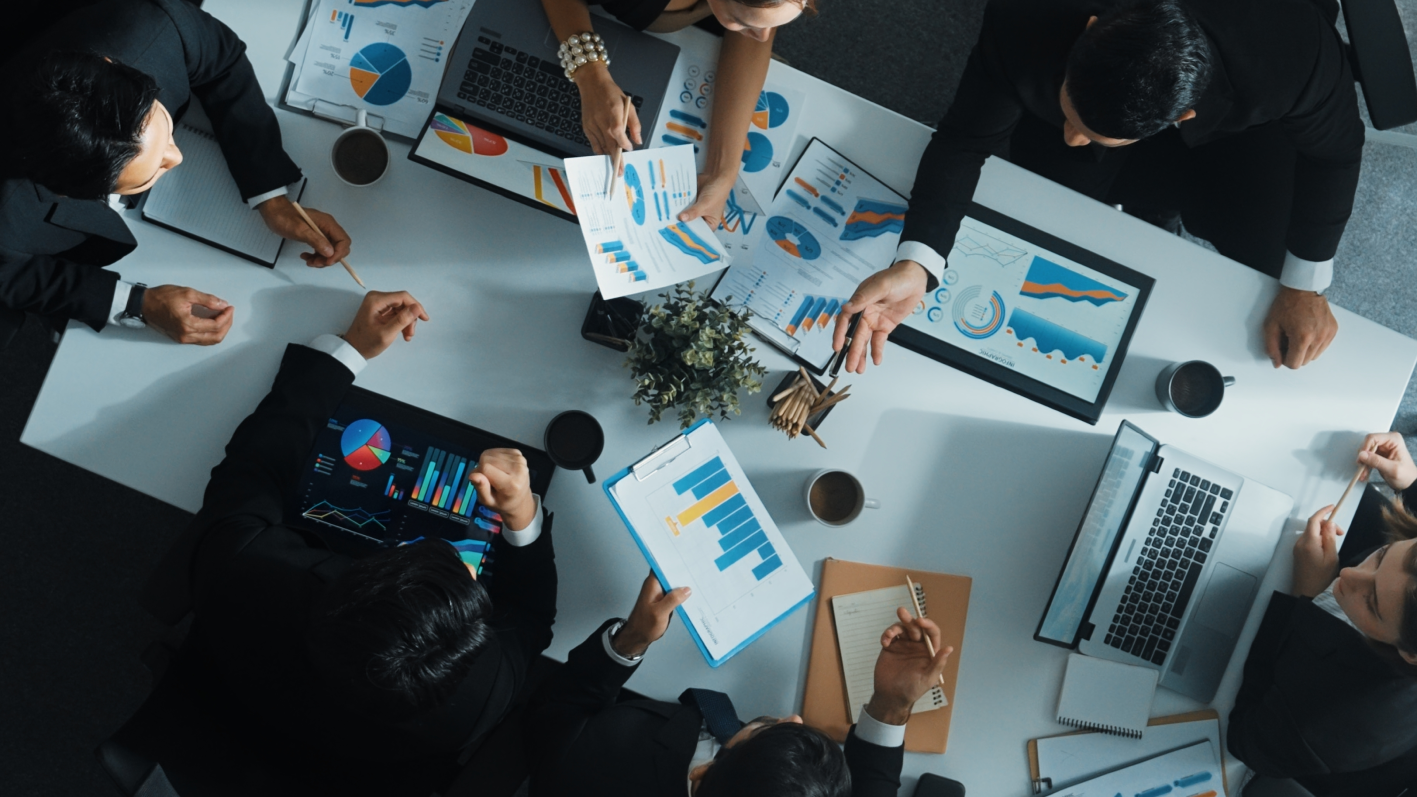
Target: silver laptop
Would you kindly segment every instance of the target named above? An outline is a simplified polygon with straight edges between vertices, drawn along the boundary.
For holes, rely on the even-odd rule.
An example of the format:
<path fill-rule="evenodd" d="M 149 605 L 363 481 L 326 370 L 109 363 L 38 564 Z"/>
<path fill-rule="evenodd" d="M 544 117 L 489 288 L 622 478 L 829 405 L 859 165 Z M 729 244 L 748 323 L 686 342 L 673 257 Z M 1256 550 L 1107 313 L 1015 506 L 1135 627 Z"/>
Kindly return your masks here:
<path fill-rule="evenodd" d="M 1205 703 L 1213 699 L 1294 503 L 1292 498 L 1262 484 L 1227 471 L 1156 440 L 1125 420 L 1121 425 L 1034 638 L 1093 656 L 1160 670 L 1160 685 Z"/>
<path fill-rule="evenodd" d="M 474 120 L 522 142 L 563 157 L 590 155 L 593 151 L 583 133 L 578 88 L 566 78 L 557 56 L 559 43 L 538 0 L 479 0 L 469 14 L 440 86 L 437 103 L 465 119 Z M 594 26 L 609 54 L 618 86 L 631 98 L 647 136 L 657 118 L 680 48 L 597 14 Z"/>

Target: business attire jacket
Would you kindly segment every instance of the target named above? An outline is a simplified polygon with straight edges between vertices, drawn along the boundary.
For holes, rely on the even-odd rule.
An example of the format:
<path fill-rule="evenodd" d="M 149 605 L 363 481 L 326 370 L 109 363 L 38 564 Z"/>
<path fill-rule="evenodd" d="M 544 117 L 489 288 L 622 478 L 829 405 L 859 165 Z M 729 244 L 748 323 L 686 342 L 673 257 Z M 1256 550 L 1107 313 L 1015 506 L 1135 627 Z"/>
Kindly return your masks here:
<path fill-rule="evenodd" d="M 1338 8 L 1319 4 L 1326 0 L 1186 0 L 1185 5 L 1209 38 L 1214 73 L 1191 118 L 1176 129 L 1185 148 L 1199 148 L 1265 125 L 1275 125 L 1297 153 L 1292 165 L 1292 205 L 1280 234 L 1289 253 L 1312 262 L 1332 259 L 1352 209 L 1361 160 L 1364 133 L 1357 108 L 1353 76 L 1333 22 Z M 901 242 L 921 242 L 946 257 L 976 188 L 983 162 L 990 154 L 1003 154 L 1022 119 L 1048 126 L 1059 143 L 1064 122 L 1059 99 L 1069 53 L 1091 17 L 1105 11 L 1116 0 L 993 0 L 986 6 L 983 25 L 953 102 L 928 145 L 918 168 Z M 1126 157 L 1140 143 L 1110 151 L 1094 143 L 1072 157 L 1099 162 Z"/>
<path fill-rule="evenodd" d="M 500 537 L 495 543 L 497 578 L 487 581 L 494 608 L 490 637 L 450 702 L 397 722 L 366 716 L 327 693 L 306 658 L 304 636 L 311 609 L 328 584 L 348 566 L 349 558 L 327 550 L 314 535 L 282 525 L 311 447 L 353 381 L 352 372 L 333 357 L 305 346 L 290 345 L 270 393 L 235 432 L 205 491 L 204 503 L 189 532 L 198 538 L 191 576 L 196 615 L 192 632 L 216 670 L 212 675 L 253 734 L 351 762 L 398 762 L 455 752 L 494 726 L 503 717 L 524 681 L 529 661 L 548 646 L 555 614 L 556 577 L 549 516 L 544 516 L 542 534 L 530 545 L 515 548 Z"/>
<path fill-rule="evenodd" d="M 161 88 L 158 100 L 179 120 L 194 97 L 201 101 L 243 198 L 258 196 L 299 180 L 300 170 L 282 149 L 280 128 L 245 54 L 245 45 L 229 28 L 184 0 L 109 0 L 70 13 L 11 62 L 17 64 L 51 50 L 92 51 L 152 75 Z M 0 346 L 8 342 L 28 312 L 60 321 L 73 318 L 99 330 L 108 322 L 118 274 L 102 269 L 132 252 L 137 243 L 118 214 L 102 201 L 64 198 L 28 180 L 10 177 L 0 170 L 0 204 Z"/>
<path fill-rule="evenodd" d="M 531 797 L 622 797 L 627 794 L 648 797 L 686 797 L 687 777 L 703 724 L 703 715 L 694 706 L 650 700 L 616 701 L 622 687 L 636 668 L 614 661 L 605 650 L 602 635 L 616 621 L 609 621 L 569 654 L 566 664 L 547 680 L 532 699 L 526 721 L 526 745 L 532 768 Z M 853 781 L 853 797 L 894 797 L 899 787 L 904 747 L 886 748 L 857 738 L 853 728 L 844 750 Z"/>
<path fill-rule="evenodd" d="M 1261 775 L 1294 779 L 1319 797 L 1392 797 L 1417 782 L 1417 669 L 1403 667 L 1378 654 L 1358 631 L 1307 599 L 1275 592 L 1245 663 L 1242 685 L 1229 718 L 1227 745 L 1230 753 Z M 1369 487 L 1351 532 L 1354 543 L 1377 537 L 1373 525 L 1385 500 Z M 1341 559 L 1346 566 L 1362 560 L 1374 549 L 1367 544 Z M 1405 504 L 1413 503 L 1412 496 L 1403 495 Z"/>

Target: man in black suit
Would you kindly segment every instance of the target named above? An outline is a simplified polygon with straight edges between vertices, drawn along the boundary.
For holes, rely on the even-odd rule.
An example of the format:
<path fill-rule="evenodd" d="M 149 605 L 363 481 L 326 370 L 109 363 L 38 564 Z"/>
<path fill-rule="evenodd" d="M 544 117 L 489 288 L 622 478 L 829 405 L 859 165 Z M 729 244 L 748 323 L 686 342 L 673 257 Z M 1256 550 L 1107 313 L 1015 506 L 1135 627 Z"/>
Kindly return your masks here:
<path fill-rule="evenodd" d="M 915 701 L 937 682 L 954 648 L 941 646 L 940 629 L 928 619 L 912 619 L 903 607 L 898 612 L 900 621 L 885 632 L 875 670 L 875 692 L 846 738 L 844 751 L 821 731 L 803 726 L 800 717 L 763 717 L 744 724 L 738 720 L 726 694 L 690 688 L 674 703 L 647 700 L 615 701 L 652 642 L 663 636 L 676 608 L 690 595 L 687 586 L 665 593 L 653 573 L 646 580 L 628 620 L 609 620 L 569 654 L 567 663 L 538 690 L 527 711 L 526 745 L 532 765 L 531 797 L 638 795 L 651 797 L 719 797 L 726 794 L 736 797 L 894 797 L 903 763 L 905 725 Z M 939 652 L 932 657 L 925 646 L 927 636 Z"/>
<path fill-rule="evenodd" d="M 183 160 L 172 133 L 194 97 L 201 101 L 243 198 L 276 234 L 311 245 L 317 252 L 302 255 L 310 266 L 327 267 L 349 252 L 349 238 L 332 216 L 310 210 L 321 232 L 310 230 L 286 195 L 286 187 L 300 178 L 300 170 L 282 149 L 280 128 L 245 54 L 245 46 L 230 29 L 185 0 L 108 0 L 69 13 L 28 49 L 10 59 L 4 103 L 10 118 L 0 136 L 0 346 L 8 342 L 29 312 L 44 317 L 61 329 L 67 318 L 82 321 L 98 331 L 111 322 L 136 327 L 151 325 L 179 342 L 209 345 L 221 342 L 230 327 L 235 309 L 220 298 L 185 287 L 167 285 L 148 288 L 123 282 L 117 273 L 102 269 L 134 251 L 137 242 L 106 198 L 141 194 Z"/>
<path fill-rule="evenodd" d="M 433 538 L 357 559 L 331 552 L 315 535 L 283 525 L 310 448 L 360 370 L 401 335 L 410 340 L 418 320 L 428 320 L 420 304 L 406 293 L 369 293 L 346 334 L 320 336 L 308 346 L 289 345 L 269 395 L 236 430 L 205 491 L 203 505 L 185 539 L 195 542 L 189 581 L 196 612 L 189 644 L 203 656 L 232 721 L 276 750 L 318 751 L 329 764 L 330 776 L 369 785 L 383 773 L 398 772 L 389 789 L 428 769 L 422 762 L 449 759 L 500 721 L 523 682 L 529 662 L 550 643 L 558 590 L 549 516 L 531 491 L 527 461 L 515 448 L 485 451 L 472 476 L 480 501 L 503 516 L 503 531 L 494 544 L 497 576 L 484 586 L 447 543 Z"/>
<path fill-rule="evenodd" d="M 867 333 L 854 336 L 847 368 L 864 373 L 866 348 L 880 364 L 887 335 L 915 309 L 923 293 L 937 285 L 986 158 L 1008 148 L 1011 161 L 1087 195 L 1178 232 L 1181 223 L 1233 259 L 1280 279 L 1282 286 L 1263 325 L 1266 350 L 1274 366 L 1301 367 L 1321 355 L 1338 330 L 1323 293 L 1332 279 L 1332 260 L 1352 209 L 1364 139 L 1351 69 L 1335 25 L 1337 3 L 1315 0 L 992 0 L 955 98 L 921 159 L 895 265 L 864 280 L 837 322 L 836 347 L 842 347 L 848 318 L 861 310 Z"/>

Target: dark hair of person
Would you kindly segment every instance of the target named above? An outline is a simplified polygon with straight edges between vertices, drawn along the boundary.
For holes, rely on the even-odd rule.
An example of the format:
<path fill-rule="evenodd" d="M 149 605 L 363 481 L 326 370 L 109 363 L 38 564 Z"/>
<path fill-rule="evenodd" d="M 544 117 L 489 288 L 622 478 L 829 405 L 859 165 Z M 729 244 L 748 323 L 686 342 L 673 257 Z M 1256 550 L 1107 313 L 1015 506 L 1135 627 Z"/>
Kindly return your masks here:
<path fill-rule="evenodd" d="M 91 52 L 50 52 L 14 76 L 6 99 L 12 119 L 4 136 L 8 176 L 27 178 L 58 194 L 79 199 L 100 199 L 112 192 L 122 171 L 141 150 L 141 139 L 148 116 L 160 93 L 156 79 L 134 68 Z"/>
<path fill-rule="evenodd" d="M 765 728 L 734 746 L 722 750 L 699 784 L 696 797 L 849 797 L 852 789 L 850 774 L 841 748 L 821 731 L 796 723 L 783 722 Z"/>
<path fill-rule="evenodd" d="M 815 16 L 817 12 L 815 0 L 734 0 L 742 5 L 754 8 L 775 8 L 787 4 L 799 5 L 804 15 Z"/>
<path fill-rule="evenodd" d="M 1370 639 L 1369 644 L 1398 671 L 1417 678 L 1417 667 L 1408 663 L 1397 653 L 1402 652 L 1417 656 L 1417 545 L 1409 547 L 1403 562 L 1403 568 L 1409 578 L 1404 595 L 1399 638 L 1396 647 Z M 1383 516 L 1390 542 L 1417 539 L 1417 517 L 1395 502 L 1384 507 Z"/>
<path fill-rule="evenodd" d="M 1066 69 L 1066 85 L 1069 98 L 1082 123 L 1096 134 L 1117 139 L 1139 139 L 1154 135 L 1195 107 L 1208 85 L 1212 71 L 1210 47 L 1202 29 L 1178 0 L 1136 0 L 1119 4 L 1104 13 L 1080 36 L 1070 51 Z"/>
<path fill-rule="evenodd" d="M 454 548 L 436 539 L 387 550 L 354 562 L 330 584 L 314 607 L 305 642 L 314 670 L 328 692 L 370 716 L 396 720 L 442 705 L 451 697 L 490 635 L 487 624 L 493 605 L 484 585 L 472 578 Z"/>

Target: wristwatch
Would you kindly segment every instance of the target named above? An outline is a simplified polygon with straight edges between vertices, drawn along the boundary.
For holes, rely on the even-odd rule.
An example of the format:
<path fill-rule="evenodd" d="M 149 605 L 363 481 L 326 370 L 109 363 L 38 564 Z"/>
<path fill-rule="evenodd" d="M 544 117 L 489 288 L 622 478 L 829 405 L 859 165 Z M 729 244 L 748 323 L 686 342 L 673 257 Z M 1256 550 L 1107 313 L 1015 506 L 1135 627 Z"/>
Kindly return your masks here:
<path fill-rule="evenodd" d="M 126 328 L 139 329 L 145 328 L 146 322 L 142 312 L 143 302 L 147 286 L 142 283 L 136 283 L 131 287 L 126 306 L 123 312 L 119 314 L 116 320 L 118 324 Z"/>

